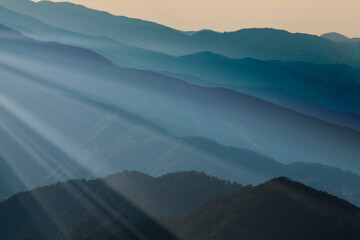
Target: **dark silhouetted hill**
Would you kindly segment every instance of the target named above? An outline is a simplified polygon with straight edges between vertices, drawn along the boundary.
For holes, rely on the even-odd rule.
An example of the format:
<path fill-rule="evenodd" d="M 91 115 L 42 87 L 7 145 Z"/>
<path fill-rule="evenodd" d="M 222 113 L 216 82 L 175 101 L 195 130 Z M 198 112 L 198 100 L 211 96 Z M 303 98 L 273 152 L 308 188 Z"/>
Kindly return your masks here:
<path fill-rule="evenodd" d="M 18 194 L 0 204 L 0 238 L 9 240 L 30 238 L 51 240 L 52 239 L 68 239 L 78 235 L 88 234 L 97 237 L 108 236 L 121 227 L 143 220 L 148 217 L 171 215 L 181 215 L 202 204 L 219 194 L 229 193 L 241 189 L 241 185 L 224 181 L 195 171 L 170 174 L 157 178 L 138 172 L 126 172 L 109 176 L 105 178 L 88 181 L 82 180 L 72 180 Z"/>
<path fill-rule="evenodd" d="M 235 239 L 253 240 L 281 239 L 293 240 L 312 239 L 331 239 L 335 240 L 346 239 L 358 239 L 360 235 L 359 229 L 360 225 L 360 209 L 345 201 L 332 196 L 326 193 L 317 191 L 301 184 L 282 177 L 270 181 L 256 187 L 247 187 L 240 191 L 231 194 L 218 196 L 207 203 L 193 210 L 184 217 L 161 218 L 167 228 L 159 227 L 150 220 L 144 221 L 121 229 L 117 234 L 111 236 L 105 240 L 142 239 L 133 235 L 127 234 L 131 228 L 140 229 L 142 233 L 150 239 L 175 239 L 174 234 L 178 235 L 178 239 L 210 240 Z M 172 231 L 173 235 L 167 233 Z"/>
<path fill-rule="evenodd" d="M 317 191 L 299 183 L 293 182 L 285 178 L 279 178 L 253 188 L 247 188 L 242 191 L 234 193 L 230 195 L 218 196 L 213 200 L 194 210 L 174 225 L 176 229 L 180 229 L 180 235 L 185 239 L 273 239 L 357 239 L 360 237 L 360 209 L 342 200 L 332 196 L 326 193 Z"/>

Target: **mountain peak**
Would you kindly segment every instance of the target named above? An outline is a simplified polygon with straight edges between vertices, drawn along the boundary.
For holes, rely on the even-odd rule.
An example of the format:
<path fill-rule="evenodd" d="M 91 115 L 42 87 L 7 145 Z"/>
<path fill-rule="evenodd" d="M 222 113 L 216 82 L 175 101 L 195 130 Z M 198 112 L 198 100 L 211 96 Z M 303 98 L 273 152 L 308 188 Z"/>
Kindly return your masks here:
<path fill-rule="evenodd" d="M 218 194 L 226 194 L 243 188 L 238 184 L 231 184 L 227 181 L 221 180 L 196 171 L 174 173 L 155 178 L 149 175 L 135 171 L 126 171 L 103 178 L 91 180 L 72 180 L 36 189 L 32 191 L 17 194 L 0 204 L 0 221 L 2 225 L 0 232 L 0 239 L 22 239 L 31 238 L 43 240 L 48 239 L 54 239 L 63 233 L 52 220 L 43 207 L 44 206 L 59 214 L 56 223 L 61 225 L 62 229 L 66 229 L 68 235 L 74 236 L 88 234 L 104 237 L 114 232 L 127 224 L 144 220 L 148 216 L 154 217 L 163 216 L 183 215 L 191 209 L 208 201 Z M 105 216 L 109 222 L 101 221 Z M 46 228 L 46 233 L 40 232 Z M 9 229 L 11 225 L 17 227 Z M 35 201 L 41 198 L 41 202 Z"/>
<path fill-rule="evenodd" d="M 360 41 L 360 39 L 358 38 L 350 38 L 344 35 L 334 32 L 329 32 L 331 33 L 326 33 L 320 36 L 323 38 L 325 38 L 331 40 L 335 42 L 353 42 Z"/>
<path fill-rule="evenodd" d="M 332 33 L 326 33 L 322 35 L 321 36 L 321 37 L 329 39 L 335 41 L 346 41 L 351 39 L 347 37 L 346 36 L 335 32 L 330 32 Z"/>
<path fill-rule="evenodd" d="M 218 196 L 213 200 L 189 213 L 185 218 L 180 221 L 175 223 L 175 229 L 180 229 L 181 236 L 185 239 L 205 239 L 204 236 L 212 236 L 212 239 L 289 239 L 289 237 L 294 240 L 307 239 L 356 239 L 360 236 L 357 230 L 360 226 L 360 209 L 353 206 L 341 205 L 336 198 L 329 196 L 284 177 L 279 177 L 256 187 L 250 187 L 230 195 L 226 195 Z"/>

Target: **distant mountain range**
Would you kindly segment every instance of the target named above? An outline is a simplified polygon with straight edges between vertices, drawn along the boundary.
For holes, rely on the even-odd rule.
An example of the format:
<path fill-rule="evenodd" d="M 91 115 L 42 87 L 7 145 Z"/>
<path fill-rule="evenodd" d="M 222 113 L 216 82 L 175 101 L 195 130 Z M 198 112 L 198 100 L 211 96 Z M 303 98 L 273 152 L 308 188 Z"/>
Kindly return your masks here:
<path fill-rule="evenodd" d="M 114 15 L 65 2 L 18 0 L 0 0 L 0 240 L 112 240 L 181 239 L 198 240 L 243 239 L 247 240 L 278 239 L 360 239 L 360 209 L 360 186 L 360 40 L 333 33 L 317 36 L 272 29 L 248 29 L 221 33 L 208 30 L 184 32 L 151 22 Z"/>
<path fill-rule="evenodd" d="M 22 14 L 19 14 L 0 6 L 0 22 L 21 31 L 34 38 L 47 41 L 57 41 L 67 44 L 89 48 L 107 57 L 115 63 L 121 66 L 152 70 L 160 72 L 173 77 L 181 79 L 193 84 L 211 87 L 222 87 L 248 94 L 293 110 L 337 124 L 359 130 L 360 126 L 359 108 L 360 104 L 359 95 L 359 82 L 360 70 L 346 65 L 324 65 L 301 62 L 285 62 L 275 61 L 267 62 L 251 59 L 235 60 L 207 52 L 181 57 L 175 57 L 126 45 L 103 37 L 92 37 L 68 31 L 45 24 L 35 19 Z"/>
<path fill-rule="evenodd" d="M 336 130 L 342 134 L 347 131 L 352 134 L 356 132 L 298 114 L 241 94 L 221 89 L 210 89 L 194 86 L 150 72 L 120 69 L 96 54 L 84 49 L 70 47 L 54 43 L 42 43 L 29 39 L 9 29 L 3 28 L 1 42 L 8 52 L 2 51 L 8 59 L 1 61 L 2 87 L 1 96 L 2 104 L 0 108 L 2 124 L 1 146 L 2 163 L 6 172 L 1 190 L 1 195 L 5 198 L 18 191 L 71 178 L 86 178 L 103 175 L 128 169 L 142 171 L 157 176 L 170 172 L 182 170 L 198 170 L 226 179 L 235 180 L 243 184 L 256 184 L 278 176 L 287 176 L 349 200 L 355 204 L 360 204 L 360 177 L 355 174 L 326 166 L 302 163 L 284 165 L 260 154 L 247 150 L 223 146 L 211 140 L 199 137 L 175 137 L 163 128 L 169 129 L 167 124 L 161 124 L 162 129 L 141 116 L 141 112 L 163 111 L 162 108 L 169 109 L 163 104 L 173 100 L 166 94 L 177 89 L 179 96 L 178 101 L 185 97 L 190 100 L 187 104 L 204 106 L 201 101 L 215 100 L 221 109 L 231 109 L 228 104 L 219 102 L 218 93 L 222 98 L 230 93 L 232 101 L 242 99 L 235 107 L 250 114 L 259 106 L 265 104 L 266 114 L 275 117 L 282 116 L 281 111 L 288 122 L 292 113 L 298 125 L 304 121 L 317 127 L 331 134 Z M 21 51 L 24 60 L 31 56 L 32 62 L 44 66 L 49 70 L 38 73 L 36 64 L 34 68 L 23 68 L 24 65 L 11 65 L 15 51 Z M 97 76 L 102 76 L 100 86 L 97 97 L 84 90 L 83 85 L 92 90 L 91 84 L 97 84 Z M 146 96 L 148 86 L 157 94 L 149 96 L 144 107 L 131 96 Z M 187 116 L 186 111 L 196 111 L 186 106 L 186 102 L 176 102 Z M 113 94 L 111 89 L 115 90 L 115 96 L 122 101 L 114 102 L 115 98 L 106 98 L 107 93 Z M 135 88 L 137 92 L 124 96 L 126 100 L 121 100 L 124 93 Z M 202 92 L 208 92 L 206 98 L 193 98 L 194 94 L 201 96 Z M 329 137 L 326 142 L 332 141 L 340 147 L 338 140 Z M 139 89 L 136 84 L 140 79 L 146 79 Z M 270 118 L 254 116 L 254 121 Z M 221 118 L 217 118 L 212 124 L 221 124 Z M 167 114 L 158 116 L 170 117 L 171 111 L 166 110 Z M 77 73 L 82 69 L 89 74 L 83 75 Z M 156 100 L 165 93 L 166 98 L 160 101 Z M 294 157 L 290 157 L 286 162 L 295 162 Z M 55 65 L 46 62 L 42 59 L 50 59 Z M 131 88 L 122 81 L 131 81 Z M 321 159 L 315 159 L 315 162 L 328 162 Z M 334 164 L 344 165 L 345 161 L 340 161 Z M 291 138 L 286 138 L 287 146 Z M 292 149 L 284 149 L 293 154 Z M 140 111 L 138 116 L 132 112 Z M 13 184 L 8 186 L 9 178 Z M 272 109 L 275 113 L 266 113 Z M 350 139 L 344 136 L 343 141 Z M 353 141 L 354 147 L 358 141 Z M 351 166 L 357 166 L 355 161 Z M 162 88 L 154 89 L 157 85 Z"/>
<path fill-rule="evenodd" d="M 131 45 L 163 53 L 175 55 L 184 55 L 204 51 L 209 51 L 233 58 L 243 58 L 247 57 L 265 60 L 300 61 L 319 63 L 346 63 L 354 66 L 360 62 L 353 46 L 347 44 L 335 42 L 316 36 L 304 34 L 293 34 L 282 30 L 266 29 L 246 29 L 235 32 L 220 33 L 211 31 L 202 31 L 191 34 L 186 33 L 154 23 L 135 19 L 112 15 L 108 13 L 89 9 L 82 6 L 69 3 L 56 3 L 45 1 L 35 3 L 28 0 L 1 0 L 0 5 L 20 13 L 25 14 L 54 26 L 68 30 L 92 36 L 104 36 Z"/>
<path fill-rule="evenodd" d="M 221 88 L 206 88 L 196 86 L 152 72 L 123 69 L 112 64 L 107 60 L 92 52 L 84 49 L 62 45 L 55 43 L 43 43 L 28 39 L 18 33 L 5 29 L 2 33 L 1 44 L 7 47 L 1 50 L 5 58 L 0 59 L 2 68 L 15 74 L 20 75 L 36 83 L 54 86 L 79 97 L 117 107 L 148 120 L 174 134 L 178 136 L 199 136 L 212 139 L 222 144 L 258 151 L 282 162 L 294 162 L 299 161 L 318 162 L 344 168 L 359 172 L 358 145 L 360 136 L 359 132 L 315 119 L 249 96 Z M 39 72 L 36 69 L 45 67 L 46 71 Z M 294 156 L 293 152 L 296 148 L 300 154 Z M 31 100 L 23 104 L 31 104 Z M 299 149 L 307 149 L 305 152 Z M 282 147 L 287 144 L 287 148 Z"/>
<path fill-rule="evenodd" d="M 359 46 L 360 46 L 360 38 L 349 38 L 341 34 L 334 32 L 330 32 L 332 33 L 328 33 L 321 35 L 321 37 L 337 42 L 342 42 L 352 44 Z"/>
<path fill-rule="evenodd" d="M 249 93 L 257 97 L 274 102 L 280 105 L 289 107 L 298 111 L 301 110 L 310 115 L 314 114 L 316 111 L 311 112 L 294 104 L 290 104 L 296 100 L 301 103 L 307 103 L 321 109 L 333 109 L 339 111 L 353 113 L 357 115 L 354 119 L 358 120 L 360 111 L 360 100 L 359 96 L 360 88 L 360 69 L 356 69 L 345 65 L 320 65 L 301 62 L 293 62 L 263 61 L 252 59 L 244 59 L 238 60 L 226 58 L 226 57 L 208 52 L 197 53 L 197 54 L 179 57 L 171 61 L 164 62 L 153 60 L 154 69 L 156 65 L 170 72 L 178 72 L 194 76 L 204 80 L 204 84 L 184 78 L 187 81 L 195 84 L 227 88 L 242 92 Z M 351 119 L 350 115 L 338 113 L 334 116 L 345 116 Z M 284 91 L 288 97 L 282 97 L 279 91 Z M 269 96 L 272 92 L 278 99 Z M 327 120 L 325 114 L 322 116 Z M 359 129 L 358 125 L 355 129 Z"/>
<path fill-rule="evenodd" d="M 360 210 L 347 202 L 284 178 L 278 178 L 256 187 L 244 187 L 194 172 L 186 172 L 166 175 L 158 178 L 135 172 L 126 172 L 101 179 L 89 181 L 74 180 L 18 194 L 0 204 L 0 237 L 8 240 L 29 238 L 40 239 L 90 239 L 75 236 L 91 236 L 102 239 L 108 235 L 108 239 L 175 239 L 177 235 L 182 239 L 279 239 L 285 238 L 290 239 L 355 239 L 359 237 L 360 217 Z"/>

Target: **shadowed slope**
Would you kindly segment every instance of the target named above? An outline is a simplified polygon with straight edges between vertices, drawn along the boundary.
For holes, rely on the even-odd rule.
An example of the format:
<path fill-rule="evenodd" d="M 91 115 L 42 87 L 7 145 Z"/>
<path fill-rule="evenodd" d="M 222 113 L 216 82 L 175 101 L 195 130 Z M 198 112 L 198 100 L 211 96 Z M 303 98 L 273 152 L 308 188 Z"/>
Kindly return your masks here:
<path fill-rule="evenodd" d="M 285 239 L 289 240 L 316 239 L 358 239 L 360 235 L 358 230 L 360 226 L 360 209 L 345 201 L 282 177 L 270 181 L 256 187 L 246 187 L 242 190 L 231 194 L 218 196 L 204 205 L 196 208 L 183 217 L 163 218 L 161 219 L 169 229 L 178 234 L 179 239 L 200 240 L 208 240 L 237 239 L 250 240 Z M 139 228 L 150 239 L 174 239 L 174 237 L 166 238 L 164 234 L 164 229 L 155 225 L 150 219 L 133 225 Z M 141 239 L 128 233 L 131 227 L 126 227 L 115 234 L 105 239 L 107 240 Z M 157 232 L 159 238 L 153 237 Z M 85 238 L 78 239 L 85 240 Z"/>
<path fill-rule="evenodd" d="M 166 215 L 180 215 L 185 213 L 197 206 L 204 203 L 219 194 L 229 193 L 240 189 L 241 185 L 231 183 L 196 172 L 186 172 L 170 174 L 157 178 L 153 178 L 148 175 L 136 172 L 125 172 L 120 174 L 112 175 L 105 178 L 88 181 L 74 180 L 37 189 L 30 192 L 22 193 L 16 195 L 0 204 L 0 238 L 9 240 L 30 238 L 39 239 L 68 239 L 81 234 L 89 234 L 99 237 L 110 235 L 121 227 L 144 219 L 148 216 L 152 217 Z M 53 218 L 43 209 L 47 208 L 53 212 Z M 131 231 L 136 235 L 138 231 Z M 36 201 L 41 198 L 41 202 Z"/>
<path fill-rule="evenodd" d="M 279 178 L 253 188 L 248 188 L 230 195 L 220 196 L 191 212 L 186 217 L 175 223 L 174 229 L 180 229 L 180 235 L 185 239 L 273 239 L 356 239 L 360 237 L 359 229 L 360 225 L 360 210 L 345 201 L 336 198 L 325 193 L 319 192 L 304 185 L 296 183 L 284 178 Z"/>

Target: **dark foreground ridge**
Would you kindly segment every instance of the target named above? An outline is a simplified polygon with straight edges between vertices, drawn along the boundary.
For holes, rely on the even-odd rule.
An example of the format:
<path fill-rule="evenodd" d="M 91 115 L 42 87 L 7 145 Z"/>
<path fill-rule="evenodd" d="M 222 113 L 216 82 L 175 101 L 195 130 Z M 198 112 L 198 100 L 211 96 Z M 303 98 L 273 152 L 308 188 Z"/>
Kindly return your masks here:
<path fill-rule="evenodd" d="M 17 194 L 0 204 L 0 239 L 14 240 L 27 238 L 39 240 L 64 239 L 70 239 L 78 235 L 91 235 L 95 237 L 105 237 L 130 224 L 141 221 L 149 217 L 170 216 L 182 215 L 194 208 L 208 201 L 217 195 L 229 193 L 241 189 L 241 185 L 218 179 L 195 171 L 168 174 L 157 178 L 138 172 L 125 172 L 90 181 L 80 180 L 73 180 L 56 184 L 31 191 Z"/>
<path fill-rule="evenodd" d="M 265 183 L 256 187 L 246 187 L 232 194 L 218 196 L 209 202 L 195 209 L 183 217 L 162 219 L 171 231 L 177 233 L 180 239 L 206 240 L 235 239 L 253 240 L 272 239 L 289 239 L 293 240 L 312 239 L 360 239 L 360 209 L 343 200 L 308 187 L 300 183 L 281 177 Z M 176 239 L 171 236 L 165 236 L 164 228 L 153 228 L 149 230 L 146 226 L 151 226 L 152 222 L 149 220 L 132 226 L 140 230 L 147 239 Z M 124 228 L 116 235 L 107 238 L 107 240 L 140 239 L 127 234 L 130 228 Z M 165 238 L 152 238 L 155 233 Z"/>
<path fill-rule="evenodd" d="M 74 180 L 18 194 L 0 204 L 0 223 L 3 227 L 0 235 L 1 239 L 29 239 L 40 240 L 45 239 L 98 240 L 177 239 L 203 240 L 208 239 L 295 239 L 360 239 L 360 209 L 343 200 L 324 192 L 321 192 L 302 184 L 283 177 L 275 179 L 255 187 L 249 186 L 244 187 L 197 172 L 180 172 L 156 178 L 137 172 L 125 172 L 100 179 L 88 181 Z"/>

